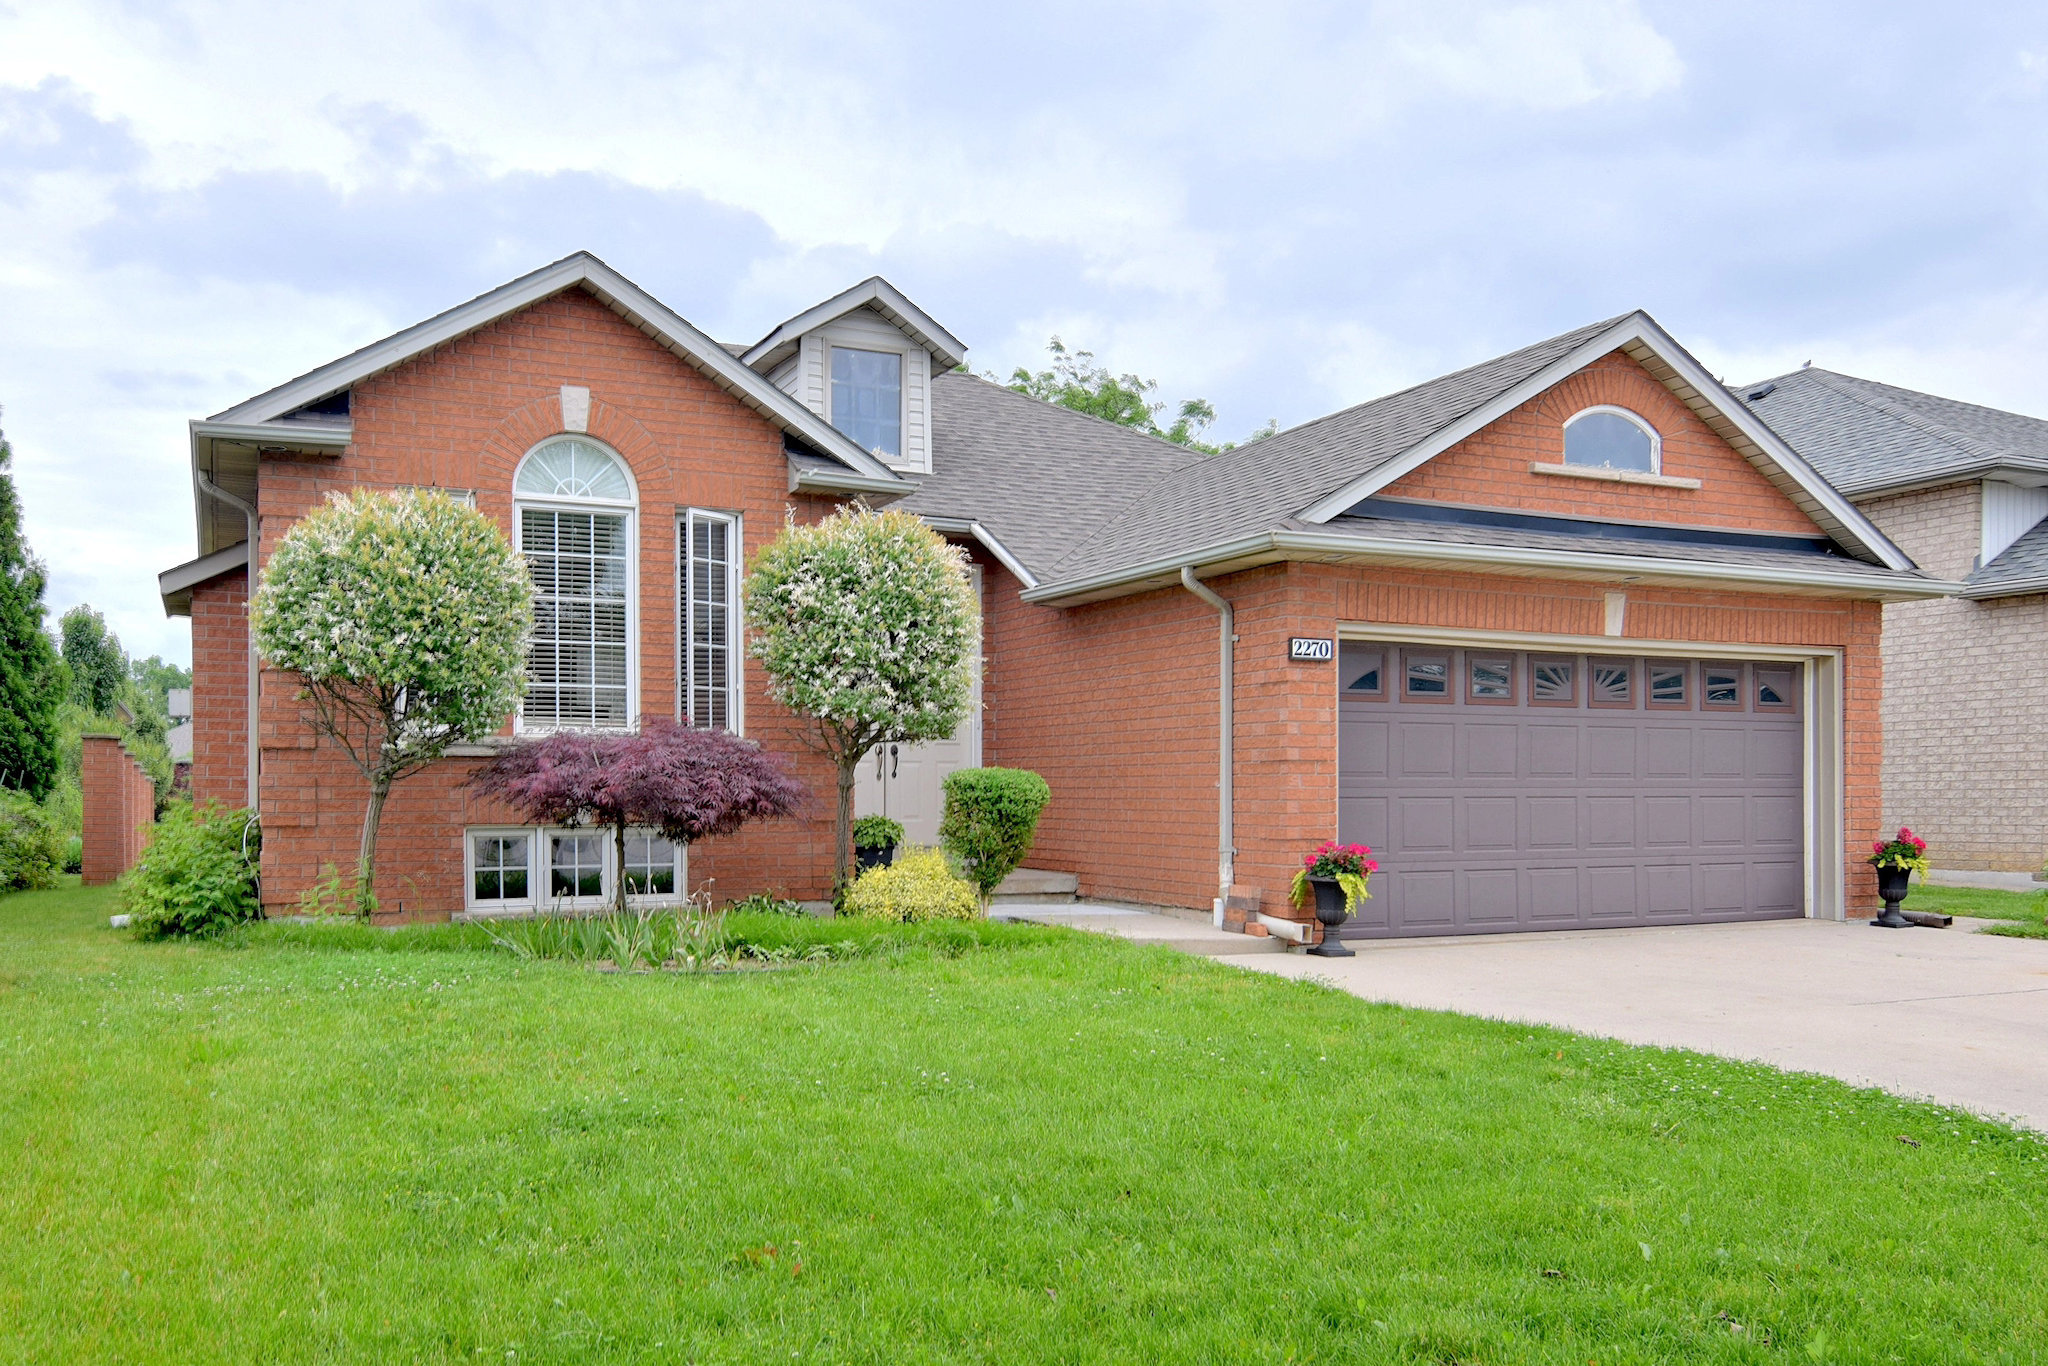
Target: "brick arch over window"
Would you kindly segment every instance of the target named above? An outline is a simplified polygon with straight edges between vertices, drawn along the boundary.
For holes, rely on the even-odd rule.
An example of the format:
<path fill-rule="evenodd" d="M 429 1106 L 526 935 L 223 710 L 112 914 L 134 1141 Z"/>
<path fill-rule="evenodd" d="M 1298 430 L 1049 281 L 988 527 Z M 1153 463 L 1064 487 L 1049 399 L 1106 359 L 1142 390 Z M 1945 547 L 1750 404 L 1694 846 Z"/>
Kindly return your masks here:
<path fill-rule="evenodd" d="M 1669 523 L 1785 535 L 1816 535 L 1820 529 L 1761 473 L 1635 360 L 1618 350 L 1595 361 L 1385 488 L 1383 496 L 1434 500 L 1530 513 Z M 1532 473 L 1532 464 L 1564 464 L 1564 424 L 1583 410 L 1605 406 L 1625 409 L 1640 416 L 1660 434 L 1662 475 L 1701 481 L 1698 489 L 1606 484 Z"/>
<path fill-rule="evenodd" d="M 486 438 L 476 465 L 478 505 L 503 521 L 510 517 L 512 481 L 521 462 L 529 452 L 555 436 L 586 436 L 608 447 L 623 461 L 634 481 L 643 492 L 665 488 L 674 481 L 670 460 L 645 426 L 629 414 L 593 393 L 586 431 L 580 433 L 568 432 L 562 426 L 559 393 L 552 393 L 508 411 Z"/>

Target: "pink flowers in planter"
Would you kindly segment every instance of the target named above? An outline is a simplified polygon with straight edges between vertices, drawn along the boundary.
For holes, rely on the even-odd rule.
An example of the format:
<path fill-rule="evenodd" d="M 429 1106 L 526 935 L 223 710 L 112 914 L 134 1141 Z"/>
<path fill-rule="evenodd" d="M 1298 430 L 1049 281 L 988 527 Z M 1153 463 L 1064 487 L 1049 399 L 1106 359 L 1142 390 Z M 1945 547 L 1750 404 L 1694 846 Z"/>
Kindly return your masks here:
<path fill-rule="evenodd" d="M 1373 853 L 1369 846 L 1358 844 L 1341 844 L 1335 841 L 1325 841 L 1309 854 L 1304 856 L 1303 865 L 1307 876 L 1313 878 L 1335 878 L 1339 873 L 1368 874 L 1378 871 L 1379 865 L 1369 856 Z"/>
<path fill-rule="evenodd" d="M 1872 854 L 1867 861 L 1878 868 L 1904 868 L 1925 874 L 1928 864 L 1926 857 L 1927 843 L 1914 834 L 1909 827 L 1902 826 L 1893 839 L 1872 841 Z"/>

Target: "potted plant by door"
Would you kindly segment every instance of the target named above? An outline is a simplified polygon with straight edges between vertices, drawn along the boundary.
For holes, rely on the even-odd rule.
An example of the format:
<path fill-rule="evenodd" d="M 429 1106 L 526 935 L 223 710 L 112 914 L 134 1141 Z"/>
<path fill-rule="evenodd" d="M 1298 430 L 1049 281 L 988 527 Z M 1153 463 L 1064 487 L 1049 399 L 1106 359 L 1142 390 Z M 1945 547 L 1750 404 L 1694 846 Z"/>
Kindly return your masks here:
<path fill-rule="evenodd" d="M 852 832 L 858 870 L 863 871 L 873 867 L 885 866 L 893 862 L 897 846 L 902 842 L 906 831 L 901 823 L 885 816 L 869 815 L 854 821 Z"/>
<path fill-rule="evenodd" d="M 1889 928 L 1909 928 L 1913 924 L 1900 913 L 1898 905 L 1908 894 L 1910 875 L 1917 871 L 1924 876 L 1929 866 L 1924 852 L 1928 846 L 1908 828 L 1902 826 L 1893 839 L 1873 841 L 1873 853 L 1867 861 L 1875 868 L 1879 894 L 1885 906 L 1873 924 Z"/>
<path fill-rule="evenodd" d="M 1368 846 L 1325 841 L 1303 859 L 1303 867 L 1296 872 L 1291 889 L 1291 901 L 1299 907 L 1313 898 L 1315 913 L 1324 930 L 1320 942 L 1307 951 L 1313 955 L 1338 957 L 1354 956 L 1353 951 L 1343 947 L 1336 937 L 1337 930 L 1369 894 L 1368 883 L 1370 875 L 1379 869 Z"/>

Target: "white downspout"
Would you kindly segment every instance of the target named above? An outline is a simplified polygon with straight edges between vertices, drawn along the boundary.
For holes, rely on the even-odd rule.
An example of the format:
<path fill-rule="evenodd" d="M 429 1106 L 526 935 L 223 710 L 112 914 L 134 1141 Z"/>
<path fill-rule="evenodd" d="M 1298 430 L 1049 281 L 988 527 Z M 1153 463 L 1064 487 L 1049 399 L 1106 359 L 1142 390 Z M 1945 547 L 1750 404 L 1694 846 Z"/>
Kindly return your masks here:
<path fill-rule="evenodd" d="M 194 476 L 196 483 L 203 492 L 241 511 L 246 520 L 248 552 L 245 573 L 245 631 L 249 638 L 247 670 L 247 752 L 246 756 L 247 806 L 251 812 L 258 812 L 260 791 L 258 769 L 260 751 L 258 709 L 260 669 L 257 648 L 246 618 L 248 608 L 253 605 L 260 531 L 256 508 L 250 503 L 220 488 L 195 463 Z"/>
<path fill-rule="evenodd" d="M 1225 906 L 1234 884 L 1233 771 L 1234 737 L 1233 733 L 1234 631 L 1234 610 L 1230 603 L 1195 577 L 1192 566 L 1183 566 L 1180 571 L 1181 586 L 1218 611 L 1220 622 L 1219 759 L 1219 844 L 1219 893 L 1213 909 L 1214 924 L 1220 928 L 1224 921 Z"/>

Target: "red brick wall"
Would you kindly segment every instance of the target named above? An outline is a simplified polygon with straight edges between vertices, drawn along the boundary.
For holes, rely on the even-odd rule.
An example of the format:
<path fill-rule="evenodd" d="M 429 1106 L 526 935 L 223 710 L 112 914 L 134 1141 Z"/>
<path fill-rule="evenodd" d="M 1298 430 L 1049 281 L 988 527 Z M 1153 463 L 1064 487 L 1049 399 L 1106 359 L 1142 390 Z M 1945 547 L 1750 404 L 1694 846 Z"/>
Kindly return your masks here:
<path fill-rule="evenodd" d="M 248 645 L 246 607 L 247 575 L 238 569 L 194 588 L 191 611 L 194 684 L 193 749 L 191 788 L 193 800 L 202 805 L 212 799 L 234 808 L 247 806 L 247 707 Z"/>
<path fill-rule="evenodd" d="M 674 714 L 677 705 L 675 513 L 690 506 L 741 512 L 748 554 L 774 537 L 788 514 L 810 521 L 830 505 L 789 496 L 780 431 L 582 291 L 572 289 L 356 387 L 351 398 L 355 443 L 340 459 L 270 459 L 261 471 L 262 559 L 297 519 L 335 488 L 429 485 L 476 490 L 478 506 L 512 534 L 512 478 L 519 460 L 537 442 L 560 431 L 559 388 L 571 383 L 591 390 L 588 433 L 619 451 L 639 486 L 639 707 L 643 714 Z M 329 863 L 346 870 L 355 860 L 368 786 L 344 754 L 315 739 L 286 676 L 265 670 L 261 721 L 265 905 L 288 908 Z M 691 849 L 690 879 L 723 899 L 771 888 L 801 897 L 823 896 L 830 889 L 833 771 L 803 745 L 798 722 L 769 702 L 760 670 L 750 662 L 743 668 L 746 732 L 789 760 L 818 799 L 809 817 L 765 824 Z M 379 849 L 379 895 L 387 912 L 412 918 L 442 917 L 463 906 L 461 830 L 465 824 L 513 821 L 510 812 L 473 801 L 459 785 L 478 760 L 451 759 L 399 784 L 384 812 Z"/>
<path fill-rule="evenodd" d="M 154 787 L 148 776 L 115 736 L 89 735 L 83 738 L 81 777 L 83 816 L 81 877 L 85 885 L 110 884 L 135 865 L 147 841 L 149 828 L 154 824 Z"/>
<path fill-rule="evenodd" d="M 1014 580 L 990 570 L 986 762 L 1037 769 L 1055 788 L 1031 864 L 1080 874 L 1084 894 L 1205 908 L 1215 894 L 1216 615 L 1180 589 L 1064 609 L 1031 606 L 1016 599 Z M 1603 634 L 1605 585 L 1474 574 L 1294 564 L 1271 566 L 1209 581 L 1236 608 L 1236 882 L 1261 889 L 1267 914 L 1292 915 L 1284 894 L 1302 852 L 1337 829 L 1337 695 L 1334 669 L 1286 660 L 1289 636 L 1330 637 L 1346 622 L 1585 636 Z M 1844 653 L 1845 862 L 1852 913 L 1870 913 L 1869 877 L 1860 860 L 1880 825 L 1881 675 L 1878 604 L 1791 596 L 1631 588 L 1623 638 L 1842 649 Z"/>
<path fill-rule="evenodd" d="M 1618 350 L 1600 359 L 1385 488 L 1384 495 L 1537 513 L 1730 528 L 1778 534 L 1813 535 L 1818 529 L 1805 514 L 1636 361 Z M 1698 490 L 1622 484 L 1531 473 L 1532 462 L 1561 463 L 1564 458 L 1563 423 L 1585 408 L 1602 403 L 1626 408 L 1649 421 L 1662 441 L 1662 474 L 1701 480 Z"/>

